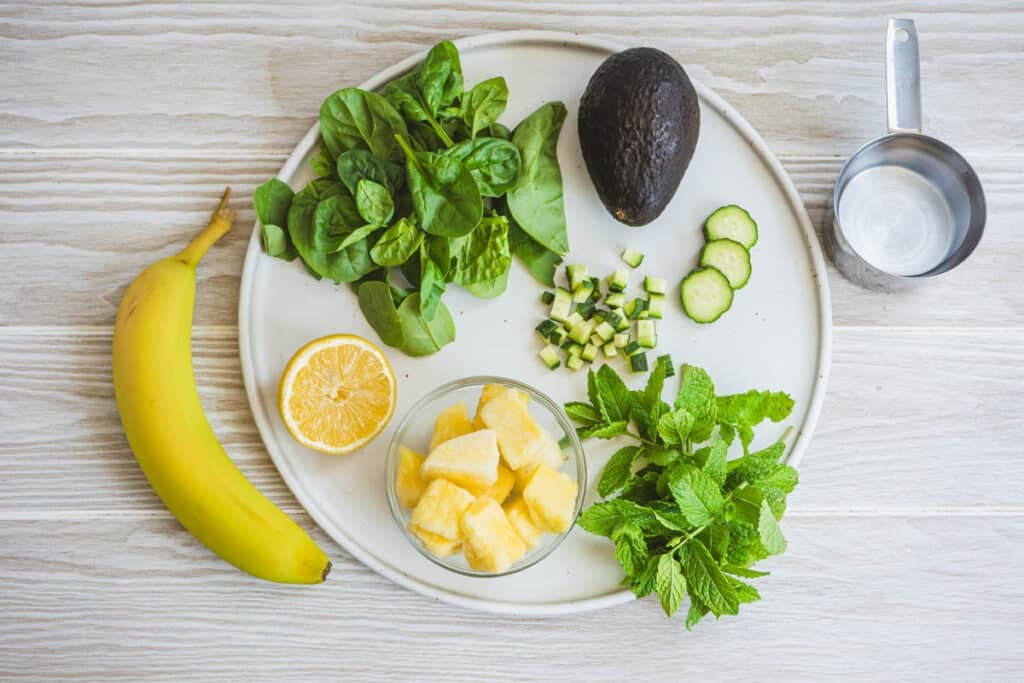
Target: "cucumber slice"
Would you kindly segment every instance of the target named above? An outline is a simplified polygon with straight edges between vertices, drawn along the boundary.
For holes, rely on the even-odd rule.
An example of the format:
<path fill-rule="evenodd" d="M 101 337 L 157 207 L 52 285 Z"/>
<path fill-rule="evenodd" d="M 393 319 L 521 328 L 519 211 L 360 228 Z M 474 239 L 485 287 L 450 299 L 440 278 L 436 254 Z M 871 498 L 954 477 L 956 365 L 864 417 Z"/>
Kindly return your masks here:
<path fill-rule="evenodd" d="M 594 361 L 596 357 L 598 351 L 598 347 L 592 344 L 588 344 L 584 346 L 580 356 L 584 362 L 585 361 L 589 363 Z"/>
<path fill-rule="evenodd" d="M 601 347 L 605 358 L 612 358 L 618 356 L 618 349 L 613 342 L 610 342 L 605 344 Z"/>
<path fill-rule="evenodd" d="M 646 348 L 653 348 L 656 346 L 657 338 L 655 322 L 652 320 L 639 320 L 637 326 L 637 341 L 640 346 Z"/>
<path fill-rule="evenodd" d="M 582 367 L 583 363 L 581 356 L 577 355 L 572 355 L 568 357 L 566 363 L 566 367 L 570 370 L 578 370 Z"/>
<path fill-rule="evenodd" d="M 616 348 L 622 348 L 626 347 L 629 343 L 629 334 L 624 332 L 614 335 L 613 339 L 613 343 Z"/>
<path fill-rule="evenodd" d="M 586 265 L 576 264 L 566 266 L 567 276 L 570 284 L 570 288 L 574 290 L 581 284 L 589 279 L 589 270 Z"/>
<path fill-rule="evenodd" d="M 646 276 L 644 282 L 644 287 L 646 292 L 653 294 L 665 294 L 667 290 L 667 284 L 665 278 L 661 278 Z"/>
<path fill-rule="evenodd" d="M 613 274 L 608 277 L 608 283 L 609 289 L 613 292 L 623 292 L 626 288 L 628 284 L 628 271 L 622 267 L 614 271 Z"/>
<path fill-rule="evenodd" d="M 746 210 L 736 205 L 727 205 L 715 210 L 705 221 L 704 230 L 706 239 L 710 241 L 727 238 L 738 242 L 749 250 L 756 244 L 758 237 L 757 224 Z"/>
<path fill-rule="evenodd" d="M 640 352 L 629 357 L 630 368 L 633 373 L 646 372 L 648 368 L 646 353 Z"/>
<path fill-rule="evenodd" d="M 648 313 L 651 318 L 661 319 L 663 316 L 665 305 L 665 296 L 660 294 L 650 294 L 648 302 Z"/>
<path fill-rule="evenodd" d="M 554 294 L 554 299 L 551 305 L 549 316 L 552 319 L 559 322 L 566 322 L 572 312 L 572 295 L 570 291 L 559 287 Z"/>
<path fill-rule="evenodd" d="M 549 369 L 553 370 L 559 367 L 561 363 L 557 347 L 549 344 L 540 351 L 539 355 L 542 360 Z"/>
<path fill-rule="evenodd" d="M 555 294 L 550 291 L 544 291 L 541 296 L 541 302 L 546 305 L 549 305 L 553 303 L 555 298 Z"/>
<path fill-rule="evenodd" d="M 620 292 L 614 292 L 607 295 L 604 302 L 609 308 L 622 308 L 626 303 L 626 298 L 624 294 Z"/>
<path fill-rule="evenodd" d="M 686 315 L 696 322 L 704 324 L 714 322 L 732 306 L 733 291 L 726 276 L 716 269 L 711 267 L 696 268 L 682 281 L 680 290 L 682 306 Z"/>
<path fill-rule="evenodd" d="M 626 248 L 621 255 L 622 260 L 634 269 L 640 266 L 644 258 L 644 254 L 632 248 Z"/>
<path fill-rule="evenodd" d="M 712 267 L 720 271 L 727 278 L 732 289 L 737 290 L 745 286 L 749 279 L 752 271 L 749 251 L 742 244 L 732 239 L 722 238 L 707 242 L 702 249 L 699 262 L 701 266 Z"/>

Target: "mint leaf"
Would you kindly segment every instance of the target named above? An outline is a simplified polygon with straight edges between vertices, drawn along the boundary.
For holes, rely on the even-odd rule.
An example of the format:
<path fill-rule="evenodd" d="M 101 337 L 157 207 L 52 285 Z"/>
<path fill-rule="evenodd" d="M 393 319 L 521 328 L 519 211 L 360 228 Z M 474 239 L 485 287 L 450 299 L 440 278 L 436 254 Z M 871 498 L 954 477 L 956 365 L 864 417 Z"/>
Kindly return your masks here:
<path fill-rule="evenodd" d="M 729 582 L 736 594 L 739 604 L 745 604 L 760 601 L 761 597 L 755 587 L 732 577 L 727 577 Z"/>
<path fill-rule="evenodd" d="M 694 441 L 701 442 L 706 440 L 710 437 L 716 423 L 717 408 L 712 380 L 704 370 L 696 366 L 684 365 L 681 371 L 680 388 L 675 401 L 675 408 L 687 410 L 693 416 L 693 425 L 691 433 L 691 437 Z"/>
<path fill-rule="evenodd" d="M 719 437 L 724 440 L 727 446 L 732 444 L 735 438 L 735 430 L 733 426 L 726 424 L 719 424 Z"/>
<path fill-rule="evenodd" d="M 748 567 L 765 558 L 769 555 L 761 543 L 759 532 L 756 526 L 735 522 L 728 522 L 731 534 L 730 545 L 726 557 L 727 563 L 741 567 Z"/>
<path fill-rule="evenodd" d="M 672 412 L 662 415 L 658 422 L 658 434 L 667 445 L 681 445 L 688 439 L 694 424 L 694 417 L 685 409 L 678 409 Z"/>
<path fill-rule="evenodd" d="M 690 593 L 690 603 L 685 622 L 685 626 L 688 632 L 709 612 L 708 608 L 701 603 L 694 595 L 691 586 Z"/>
<path fill-rule="evenodd" d="M 595 408 L 602 419 L 600 420 L 606 422 L 610 420 L 604 408 L 598 392 L 597 383 L 597 377 L 596 373 L 593 369 L 589 369 L 587 375 L 587 393 L 590 404 Z"/>
<path fill-rule="evenodd" d="M 699 540 L 695 539 L 687 545 L 685 565 L 687 579 L 694 593 L 705 606 L 717 617 L 723 614 L 738 614 L 739 601 L 736 592 L 707 549 Z"/>
<path fill-rule="evenodd" d="M 644 568 L 634 576 L 631 582 L 631 586 L 635 595 L 639 598 L 645 597 L 655 591 L 656 586 L 655 582 L 660 556 L 656 556 L 647 558 Z"/>
<path fill-rule="evenodd" d="M 773 555 L 781 553 L 786 549 L 786 541 L 782 533 L 774 514 L 769 506 L 767 501 L 762 501 L 760 511 L 760 517 L 758 525 L 759 536 L 762 544 L 767 552 Z"/>
<path fill-rule="evenodd" d="M 731 533 L 728 526 L 722 522 L 715 521 L 703 532 L 698 536 L 709 550 L 714 559 L 720 563 L 726 558 L 731 538 Z"/>
<path fill-rule="evenodd" d="M 593 437 L 603 439 L 609 439 L 624 435 L 628 433 L 628 422 L 624 421 L 618 421 L 605 424 L 590 425 L 592 426 L 578 428 L 577 431 L 581 439 Z"/>
<path fill-rule="evenodd" d="M 776 423 L 780 422 L 785 419 L 790 415 L 796 402 L 787 394 L 783 392 L 770 392 L 765 411 L 767 418 Z"/>
<path fill-rule="evenodd" d="M 675 531 L 685 532 L 693 527 L 688 521 L 685 516 L 680 513 L 667 511 L 655 510 L 654 515 L 658 522 L 668 529 Z"/>
<path fill-rule="evenodd" d="M 716 439 L 712 444 L 701 466 L 705 475 L 719 487 L 724 486 L 726 480 L 727 470 L 727 444 L 721 439 Z"/>
<path fill-rule="evenodd" d="M 743 424 L 752 427 L 767 419 L 778 422 L 788 417 L 794 405 L 793 399 L 783 392 L 776 392 L 751 390 L 742 394 L 717 397 L 717 410 L 719 422 L 735 425 Z"/>
<path fill-rule="evenodd" d="M 617 559 L 622 566 L 628 576 L 634 575 L 646 566 L 648 550 L 642 531 L 639 527 L 631 523 L 623 523 L 616 527 L 611 537 L 616 546 L 615 554 Z"/>
<path fill-rule="evenodd" d="M 754 433 L 751 427 L 745 424 L 741 424 L 736 427 L 739 434 L 742 447 L 745 454 L 748 452 L 749 447 L 752 442 L 754 437 Z"/>
<path fill-rule="evenodd" d="M 571 402 L 564 405 L 565 412 L 569 418 L 575 421 L 590 424 L 602 423 L 604 419 L 595 408 L 591 404 L 580 402 Z"/>
<path fill-rule="evenodd" d="M 661 404 L 661 397 L 666 376 L 666 364 L 662 362 L 656 362 L 654 370 L 649 375 L 645 388 L 643 392 L 644 402 L 648 409 L 654 409 Z"/>
<path fill-rule="evenodd" d="M 727 488 L 732 489 L 742 482 L 757 484 L 760 480 L 774 475 L 780 466 L 778 460 L 785 452 L 785 443 L 780 441 L 762 450 L 746 454 L 741 458 L 728 462 Z"/>
<path fill-rule="evenodd" d="M 579 518 L 579 525 L 585 530 L 596 535 L 610 537 L 618 525 L 625 523 L 632 523 L 647 531 L 653 528 L 660 528 L 653 510 L 628 500 L 624 500 L 620 497 L 592 505 Z"/>
<path fill-rule="evenodd" d="M 674 469 L 669 476 L 668 483 L 669 490 L 678 505 L 681 512 L 692 525 L 699 526 L 706 524 L 723 509 L 723 500 L 720 489 L 705 475 L 701 471 L 690 465 Z"/>
<path fill-rule="evenodd" d="M 655 585 L 661 605 L 667 616 L 671 617 L 677 610 L 686 592 L 686 583 L 678 561 L 674 557 L 672 553 L 666 553 L 659 556 L 655 581 Z"/>
<path fill-rule="evenodd" d="M 644 503 L 658 498 L 657 489 L 657 482 L 661 472 L 649 471 L 643 474 L 638 474 L 631 479 L 625 484 L 618 498 L 632 501 L 638 503 Z"/>
<path fill-rule="evenodd" d="M 726 563 L 721 567 L 724 573 L 746 578 L 757 578 L 770 575 L 770 572 L 758 571 Z"/>
<path fill-rule="evenodd" d="M 627 446 L 618 450 L 610 459 L 603 470 L 598 486 L 598 492 L 600 496 L 607 497 L 624 486 L 631 476 L 633 464 L 641 449 L 635 446 Z"/>
<path fill-rule="evenodd" d="M 678 448 L 670 448 L 660 445 L 655 446 L 644 446 L 642 454 L 649 462 L 659 466 L 667 466 L 678 459 L 683 454 Z"/>
<path fill-rule="evenodd" d="M 603 365 L 594 376 L 595 389 L 598 401 L 591 400 L 601 413 L 606 416 L 609 422 L 624 421 L 628 423 L 631 417 L 633 402 L 632 394 L 614 369 L 607 365 Z"/>

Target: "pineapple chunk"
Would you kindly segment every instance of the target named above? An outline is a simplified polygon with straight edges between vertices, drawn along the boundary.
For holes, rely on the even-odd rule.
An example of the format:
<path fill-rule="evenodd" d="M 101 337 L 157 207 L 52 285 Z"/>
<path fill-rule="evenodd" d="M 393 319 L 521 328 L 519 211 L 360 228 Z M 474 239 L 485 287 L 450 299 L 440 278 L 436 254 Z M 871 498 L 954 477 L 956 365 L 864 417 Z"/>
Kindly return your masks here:
<path fill-rule="evenodd" d="M 544 533 L 534 525 L 530 517 L 524 501 L 521 497 L 516 497 L 502 505 L 507 518 L 527 547 L 531 549 L 537 547 Z"/>
<path fill-rule="evenodd" d="M 517 389 L 510 389 L 503 385 L 499 384 L 487 384 L 482 387 L 474 418 L 472 425 L 474 430 L 484 429 L 486 427 L 481 418 L 481 409 L 491 400 L 498 395 L 507 392 L 511 393 L 526 406 L 529 402 L 529 395 L 522 391 Z"/>
<path fill-rule="evenodd" d="M 528 465 L 515 471 L 515 484 L 512 492 L 515 494 L 521 495 L 533 474 L 535 473 L 539 465 Z"/>
<path fill-rule="evenodd" d="M 421 469 L 422 477 L 428 481 L 440 478 L 444 478 L 464 488 L 476 490 L 484 490 L 495 484 L 498 474 L 499 454 L 495 431 L 487 429 L 463 435 L 445 442 L 429 453 Z"/>
<path fill-rule="evenodd" d="M 431 452 L 441 444 L 452 439 L 474 431 L 468 415 L 467 407 L 464 402 L 459 402 L 442 411 L 436 419 L 429 449 Z"/>
<path fill-rule="evenodd" d="M 447 557 L 453 555 L 459 548 L 462 542 L 451 540 L 424 530 L 415 525 L 410 524 L 408 528 L 421 542 L 423 546 L 428 552 L 437 557 Z"/>
<path fill-rule="evenodd" d="M 410 530 L 419 537 L 424 538 L 417 532 L 427 532 L 451 541 L 459 542 L 459 520 L 462 514 L 475 498 L 471 493 L 444 479 L 436 479 L 430 482 L 411 515 Z"/>
<path fill-rule="evenodd" d="M 426 483 L 421 476 L 420 470 L 425 457 L 404 446 L 400 446 L 399 450 L 400 456 L 395 488 L 398 499 L 401 505 L 408 509 L 415 507 L 426 487 Z"/>
<path fill-rule="evenodd" d="M 486 427 L 496 432 L 498 445 L 502 457 L 512 470 L 517 470 L 528 465 L 539 464 L 546 464 L 554 468 L 559 467 L 564 460 L 564 456 L 553 437 L 540 427 L 534 420 L 526 404 L 519 400 L 514 393 L 507 391 L 495 396 L 486 402 L 478 415 Z"/>
<path fill-rule="evenodd" d="M 525 554 L 526 546 L 508 519 L 499 503 L 487 496 L 478 499 L 467 508 L 461 518 L 459 526 L 464 546 L 464 554 L 471 568 L 476 570 L 499 573 L 504 571 Z"/>
<path fill-rule="evenodd" d="M 531 519 L 536 526 L 544 530 L 560 534 L 571 526 L 578 490 L 576 483 L 567 475 L 541 464 L 527 483 L 522 495 Z"/>
<path fill-rule="evenodd" d="M 502 464 L 498 464 L 498 475 L 497 479 L 493 485 L 480 495 L 492 498 L 502 504 L 511 492 L 515 484 L 516 479 L 514 473 Z"/>

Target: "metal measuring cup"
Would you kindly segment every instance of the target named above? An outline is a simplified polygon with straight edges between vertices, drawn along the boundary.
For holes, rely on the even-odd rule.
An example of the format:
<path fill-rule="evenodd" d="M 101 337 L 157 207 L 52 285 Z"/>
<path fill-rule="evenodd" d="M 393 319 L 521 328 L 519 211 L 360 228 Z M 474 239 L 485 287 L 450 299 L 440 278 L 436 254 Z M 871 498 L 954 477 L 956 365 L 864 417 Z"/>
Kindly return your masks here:
<path fill-rule="evenodd" d="M 986 218 L 984 191 L 975 172 L 963 156 L 944 143 L 921 133 L 920 73 L 918 39 L 914 22 L 909 19 L 889 19 L 886 38 L 886 82 L 888 134 L 866 143 L 847 160 L 837 177 L 832 200 L 832 230 L 826 229 L 827 244 L 836 267 L 855 284 L 877 291 L 893 291 L 918 285 L 959 265 L 970 255 L 981 239 Z"/>

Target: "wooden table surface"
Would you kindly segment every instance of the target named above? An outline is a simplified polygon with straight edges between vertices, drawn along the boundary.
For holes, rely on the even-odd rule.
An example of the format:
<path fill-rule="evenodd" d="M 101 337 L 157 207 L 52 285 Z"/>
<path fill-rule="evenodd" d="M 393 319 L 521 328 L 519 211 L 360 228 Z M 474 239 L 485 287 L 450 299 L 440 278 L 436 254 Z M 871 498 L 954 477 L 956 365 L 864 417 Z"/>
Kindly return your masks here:
<path fill-rule="evenodd" d="M 0 680 L 134 680 L 553 680 L 590 681 L 714 679 L 1020 680 L 1024 673 L 1024 418 L 1024 165 L 1024 10 L 1019 2 L 659 2 L 512 0 L 466 5 L 444 1 L 156 3 L 54 2 L 0 4 Z M 283 484 L 261 444 L 243 392 L 237 348 L 237 296 L 255 186 L 274 173 L 315 118 L 322 96 L 447 37 L 524 28 L 556 29 L 666 49 L 746 116 L 784 162 L 819 229 L 834 178 L 844 158 L 883 128 L 882 41 L 886 17 L 895 12 L 916 18 L 921 35 L 925 127 L 973 161 L 986 188 L 990 214 L 986 236 L 968 264 L 922 289 L 889 297 L 858 290 L 830 269 L 835 324 L 832 378 L 823 412 L 785 522 L 790 548 L 760 585 L 764 600 L 736 619 L 705 623 L 689 634 L 650 600 L 566 618 L 496 618 L 428 600 L 375 575 L 320 533 Z M 328 548 L 337 565 L 328 584 L 305 590 L 260 583 L 221 563 L 180 527 L 149 489 L 122 435 L 110 382 L 111 327 L 123 288 L 148 262 L 177 250 L 196 231 L 225 185 L 233 185 L 239 225 L 202 263 L 194 340 L 199 389 L 216 431 L 246 474 Z"/>

